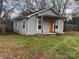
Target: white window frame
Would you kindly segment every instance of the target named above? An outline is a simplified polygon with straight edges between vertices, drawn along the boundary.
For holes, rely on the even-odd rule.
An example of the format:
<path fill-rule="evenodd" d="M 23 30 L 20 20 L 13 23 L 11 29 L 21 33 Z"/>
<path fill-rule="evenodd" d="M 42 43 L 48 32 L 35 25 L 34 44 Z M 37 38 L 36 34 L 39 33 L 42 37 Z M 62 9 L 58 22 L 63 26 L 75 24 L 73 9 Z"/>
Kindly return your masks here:
<path fill-rule="evenodd" d="M 15 23 L 15 27 L 17 27 L 17 20 Z"/>
<path fill-rule="evenodd" d="M 60 29 L 59 28 L 58 24 L 58 20 L 55 21 L 55 29 Z M 56 28 L 57 25 L 58 27 L 58 28 Z"/>
<path fill-rule="evenodd" d="M 22 24 L 22 29 L 25 30 L 26 28 L 26 21 L 24 20 L 23 19 Z M 24 29 L 23 27 L 25 25 L 25 27 Z M 24 21 L 25 23 L 24 25 Z"/>
<path fill-rule="evenodd" d="M 42 28 L 41 29 L 38 29 L 38 26 L 41 25 L 41 28 L 42 26 L 43 25 L 38 23 L 39 20 L 42 20 L 38 18 L 37 21 L 37 30 L 40 31 L 41 31 Z M 40 22 L 42 23 L 42 21 Z"/>

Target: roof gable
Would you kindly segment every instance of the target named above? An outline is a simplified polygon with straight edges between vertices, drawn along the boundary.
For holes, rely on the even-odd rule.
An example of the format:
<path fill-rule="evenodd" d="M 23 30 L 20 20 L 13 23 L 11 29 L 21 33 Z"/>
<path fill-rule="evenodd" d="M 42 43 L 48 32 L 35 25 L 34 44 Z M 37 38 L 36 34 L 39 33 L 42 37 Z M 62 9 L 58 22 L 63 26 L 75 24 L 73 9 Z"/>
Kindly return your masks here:
<path fill-rule="evenodd" d="M 27 16 L 28 17 L 29 17 L 39 14 L 43 14 L 56 16 L 61 16 L 61 14 L 60 14 L 55 10 L 53 9 L 55 8 L 46 8 L 48 9 L 44 9 L 40 11 L 38 11 Z M 49 13 L 45 13 L 48 11 L 49 11 Z M 50 12 L 51 12 L 51 13 L 50 14 Z"/>

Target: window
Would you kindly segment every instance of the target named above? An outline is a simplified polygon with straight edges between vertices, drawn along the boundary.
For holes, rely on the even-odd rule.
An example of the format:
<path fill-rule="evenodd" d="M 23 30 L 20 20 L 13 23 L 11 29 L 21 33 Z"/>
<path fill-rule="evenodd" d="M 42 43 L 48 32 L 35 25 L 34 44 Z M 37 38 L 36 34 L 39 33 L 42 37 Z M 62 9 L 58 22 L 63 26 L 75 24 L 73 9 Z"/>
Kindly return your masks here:
<path fill-rule="evenodd" d="M 25 21 L 23 21 L 23 29 L 25 29 L 25 25 L 26 25 Z"/>
<path fill-rule="evenodd" d="M 15 27 L 17 27 L 17 20 L 15 23 Z"/>
<path fill-rule="evenodd" d="M 41 19 L 38 19 L 38 30 L 41 30 Z"/>
<path fill-rule="evenodd" d="M 55 28 L 58 29 L 58 20 L 56 20 L 55 23 Z"/>

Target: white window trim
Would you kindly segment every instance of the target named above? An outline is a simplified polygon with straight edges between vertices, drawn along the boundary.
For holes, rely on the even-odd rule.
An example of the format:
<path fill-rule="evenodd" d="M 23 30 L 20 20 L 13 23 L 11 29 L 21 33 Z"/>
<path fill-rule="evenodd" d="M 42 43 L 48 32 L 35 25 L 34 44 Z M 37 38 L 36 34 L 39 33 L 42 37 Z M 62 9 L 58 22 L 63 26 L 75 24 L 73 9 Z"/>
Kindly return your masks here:
<path fill-rule="evenodd" d="M 14 24 L 14 25 L 17 29 L 17 20 Z"/>
<path fill-rule="evenodd" d="M 38 20 L 42 20 L 37 18 L 37 31 L 41 31 L 41 29 L 38 29 Z"/>
<path fill-rule="evenodd" d="M 55 25 L 56 26 L 58 26 L 58 29 L 56 28 L 55 28 L 57 31 L 59 29 L 59 24 L 58 20 L 56 20 Z"/>
<path fill-rule="evenodd" d="M 25 18 L 22 22 L 22 29 L 25 30 L 26 30 L 26 23 Z M 23 23 L 25 20 L 25 28 L 23 28 Z"/>

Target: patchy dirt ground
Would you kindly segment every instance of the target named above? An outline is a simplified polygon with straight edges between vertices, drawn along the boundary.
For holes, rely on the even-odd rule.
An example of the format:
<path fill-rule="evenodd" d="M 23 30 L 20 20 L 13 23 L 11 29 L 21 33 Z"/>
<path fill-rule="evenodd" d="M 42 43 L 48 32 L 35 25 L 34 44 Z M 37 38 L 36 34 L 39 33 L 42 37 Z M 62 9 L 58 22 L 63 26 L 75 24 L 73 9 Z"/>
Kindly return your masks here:
<path fill-rule="evenodd" d="M 29 55 L 25 53 L 28 53 L 28 50 L 21 48 L 12 50 L 3 48 L 0 48 L 0 59 L 27 59 L 26 56 L 27 55 Z"/>
<path fill-rule="evenodd" d="M 0 48 L 0 59 L 53 59 L 58 57 L 56 55 L 52 56 L 44 55 L 44 54 L 40 52 L 36 54 L 34 54 L 34 55 L 29 53 L 29 50 L 25 49 L 26 48 L 21 48 L 10 50 L 11 49 Z M 55 56 L 56 56 L 56 57 L 55 58 Z"/>

